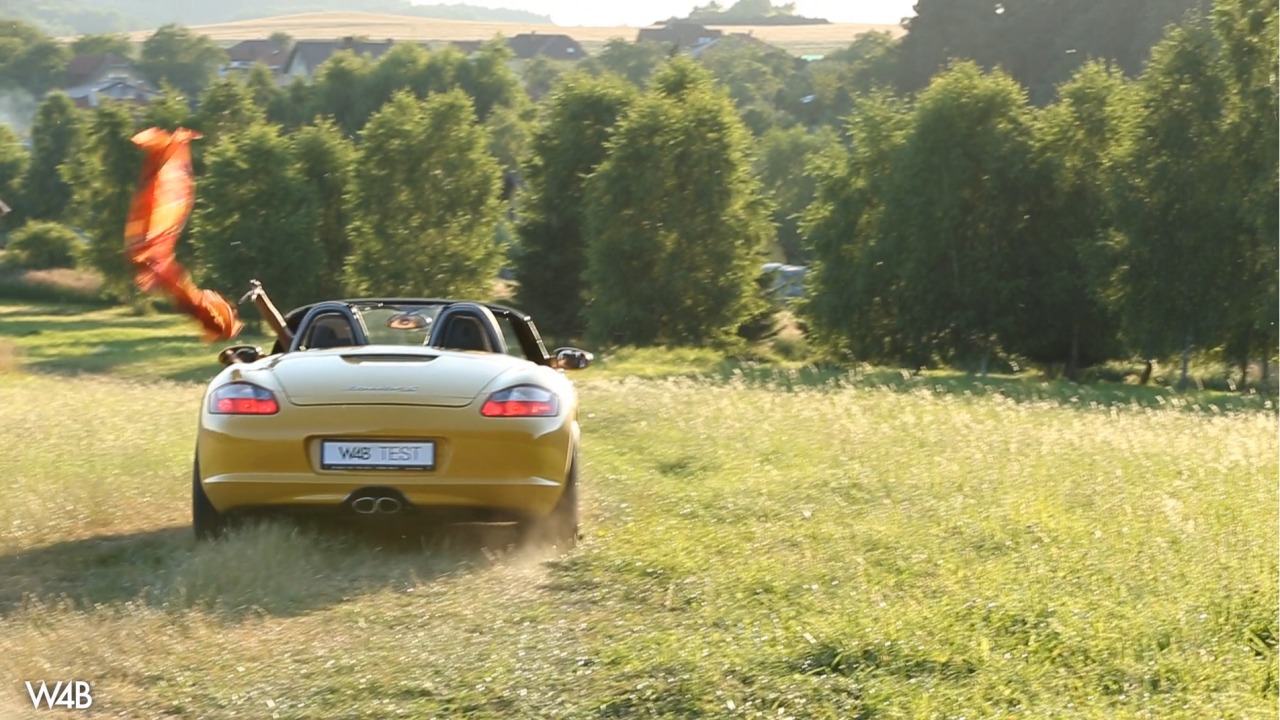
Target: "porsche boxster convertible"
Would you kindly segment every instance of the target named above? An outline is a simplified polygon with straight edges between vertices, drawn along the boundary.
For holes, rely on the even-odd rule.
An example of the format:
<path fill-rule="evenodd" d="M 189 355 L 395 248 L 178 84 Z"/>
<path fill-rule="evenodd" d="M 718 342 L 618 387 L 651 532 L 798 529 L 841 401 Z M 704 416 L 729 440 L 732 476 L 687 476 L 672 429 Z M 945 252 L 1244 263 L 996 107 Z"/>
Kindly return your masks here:
<path fill-rule="evenodd" d="M 336 513 L 379 523 L 396 519 L 413 523 L 514 522 L 523 533 L 535 532 L 565 547 L 577 540 L 579 423 L 576 392 L 563 371 L 585 368 L 593 357 L 574 347 L 548 353 L 531 318 L 512 308 L 465 301 L 422 299 L 355 299 L 315 303 L 276 317 L 277 340 L 269 352 L 245 345 L 225 349 L 219 357 L 226 366 L 209 384 L 202 403 L 192 482 L 193 524 L 197 539 L 221 536 L 231 517 L 259 510 L 308 510 Z"/>

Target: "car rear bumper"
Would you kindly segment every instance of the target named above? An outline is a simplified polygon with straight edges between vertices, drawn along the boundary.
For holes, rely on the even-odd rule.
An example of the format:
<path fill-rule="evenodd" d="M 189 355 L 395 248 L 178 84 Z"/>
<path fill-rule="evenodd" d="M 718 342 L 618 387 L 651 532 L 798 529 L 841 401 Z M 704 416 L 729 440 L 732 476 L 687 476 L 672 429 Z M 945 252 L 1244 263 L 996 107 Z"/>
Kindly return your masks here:
<path fill-rule="evenodd" d="M 243 509 L 281 507 L 313 509 L 340 509 L 354 493 L 371 488 L 390 488 L 403 497 L 411 509 L 499 510 L 515 515 L 543 515 L 549 512 L 562 493 L 562 483 L 550 479 L 533 477 L 520 481 L 494 481 L 472 480 L 462 483 L 433 478 L 390 477 L 386 474 L 349 474 L 343 477 L 320 476 L 311 474 L 274 474 L 232 473 L 203 478 L 203 487 L 211 503 L 221 512 Z"/>
<path fill-rule="evenodd" d="M 401 495 L 410 508 L 493 510 L 522 516 L 547 514 L 560 498 L 577 438 L 577 423 L 566 418 L 481 419 L 477 413 L 455 410 L 422 410 L 365 406 L 337 408 L 290 408 L 287 418 L 203 415 L 197 443 L 198 471 L 207 497 L 219 512 L 257 508 L 290 507 L 317 509 L 341 508 L 353 494 L 368 488 L 389 488 Z M 436 444 L 433 470 L 325 470 L 321 463 L 321 445 L 324 440 L 362 440 L 427 440 Z"/>

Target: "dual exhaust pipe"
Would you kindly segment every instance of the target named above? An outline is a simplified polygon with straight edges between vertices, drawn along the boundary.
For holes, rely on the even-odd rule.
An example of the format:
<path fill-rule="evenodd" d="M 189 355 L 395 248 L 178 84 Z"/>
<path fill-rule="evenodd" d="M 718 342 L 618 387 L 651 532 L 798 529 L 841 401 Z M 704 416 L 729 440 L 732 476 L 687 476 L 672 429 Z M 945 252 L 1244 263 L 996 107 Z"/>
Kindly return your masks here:
<path fill-rule="evenodd" d="M 392 497 L 372 497 L 366 496 L 355 499 L 350 505 L 354 512 L 364 515 L 381 514 L 392 514 L 400 512 L 404 507 L 401 501 Z"/>

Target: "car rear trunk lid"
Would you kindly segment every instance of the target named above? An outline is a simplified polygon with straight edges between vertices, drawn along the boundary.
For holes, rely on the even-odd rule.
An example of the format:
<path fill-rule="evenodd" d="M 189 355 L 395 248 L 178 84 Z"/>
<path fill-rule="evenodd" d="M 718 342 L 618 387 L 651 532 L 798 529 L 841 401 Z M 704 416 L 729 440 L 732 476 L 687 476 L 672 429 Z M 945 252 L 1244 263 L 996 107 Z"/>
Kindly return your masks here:
<path fill-rule="evenodd" d="M 291 404 L 307 406 L 330 405 L 377 405 L 381 404 L 462 407 L 470 404 L 489 382 L 511 366 L 512 359 L 507 356 L 432 352 L 370 347 L 303 351 L 282 356 L 271 368 Z"/>

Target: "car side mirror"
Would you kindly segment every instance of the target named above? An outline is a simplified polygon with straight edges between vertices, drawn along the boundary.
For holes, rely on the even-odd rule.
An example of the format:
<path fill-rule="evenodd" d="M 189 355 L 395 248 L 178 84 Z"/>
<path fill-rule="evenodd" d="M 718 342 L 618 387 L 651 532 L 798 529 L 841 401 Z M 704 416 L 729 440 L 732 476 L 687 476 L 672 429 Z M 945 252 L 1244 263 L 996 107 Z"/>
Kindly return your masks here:
<path fill-rule="evenodd" d="M 576 348 L 568 347 L 562 347 L 555 351 L 554 359 L 555 367 L 562 370 L 580 370 L 588 367 L 594 358 L 593 354 L 587 351 Z"/>
<path fill-rule="evenodd" d="M 243 363 L 251 363 L 263 357 L 262 348 L 248 345 L 238 345 L 225 348 L 219 353 L 218 358 L 219 362 L 225 366 Z"/>

